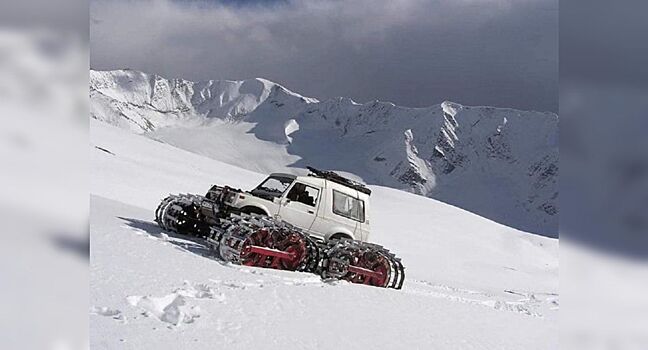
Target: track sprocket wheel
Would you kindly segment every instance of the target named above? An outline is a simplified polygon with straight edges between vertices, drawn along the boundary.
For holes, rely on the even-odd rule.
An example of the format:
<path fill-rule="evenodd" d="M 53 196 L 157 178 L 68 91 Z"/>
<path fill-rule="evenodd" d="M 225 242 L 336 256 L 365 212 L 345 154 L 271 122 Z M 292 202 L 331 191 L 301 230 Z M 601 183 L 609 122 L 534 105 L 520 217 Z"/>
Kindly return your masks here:
<path fill-rule="evenodd" d="M 329 243 L 329 248 L 325 255 L 323 267 L 321 274 L 323 278 L 332 278 L 343 279 L 353 283 L 365 284 L 378 287 L 400 289 L 402 286 L 404 278 L 404 269 L 399 259 L 387 250 L 381 246 L 364 242 L 357 241 L 346 239 L 341 240 Z"/>
<path fill-rule="evenodd" d="M 192 235 L 201 237 L 209 235 L 210 231 L 210 226 L 201 215 L 199 208 L 200 204 L 204 197 L 195 195 L 172 195 L 162 200 L 156 210 L 156 221 L 161 228 L 173 232 L 181 234 Z"/>

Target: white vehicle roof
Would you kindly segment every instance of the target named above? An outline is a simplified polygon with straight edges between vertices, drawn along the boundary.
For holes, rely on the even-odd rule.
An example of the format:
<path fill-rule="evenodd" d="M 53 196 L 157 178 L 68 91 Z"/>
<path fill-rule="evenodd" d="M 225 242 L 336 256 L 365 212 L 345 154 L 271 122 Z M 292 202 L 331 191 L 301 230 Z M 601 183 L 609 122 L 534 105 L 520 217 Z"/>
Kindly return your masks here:
<path fill-rule="evenodd" d="M 268 176 L 273 177 L 279 177 L 293 179 L 305 184 L 309 184 L 313 186 L 322 188 L 326 187 L 330 187 L 358 198 L 363 200 L 367 202 L 369 198 L 369 194 L 363 192 L 339 182 L 317 176 L 298 176 L 293 174 L 285 173 L 272 173 Z"/>
<path fill-rule="evenodd" d="M 345 193 L 363 200 L 367 202 L 370 196 L 357 190 L 352 188 L 336 182 L 322 178 L 314 176 L 297 176 L 296 180 L 302 183 L 311 185 L 322 188 L 326 187 L 330 187 L 341 192 Z"/>

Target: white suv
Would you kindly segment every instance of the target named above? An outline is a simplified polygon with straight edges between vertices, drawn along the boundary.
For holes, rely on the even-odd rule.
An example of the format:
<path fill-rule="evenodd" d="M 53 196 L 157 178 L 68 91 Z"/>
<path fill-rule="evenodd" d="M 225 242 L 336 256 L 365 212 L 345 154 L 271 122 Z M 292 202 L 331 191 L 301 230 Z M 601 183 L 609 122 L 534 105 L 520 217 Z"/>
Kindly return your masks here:
<path fill-rule="evenodd" d="M 369 196 L 371 191 L 362 185 L 342 177 L 332 172 L 325 172 L 310 168 L 313 174 L 308 176 L 296 176 L 291 174 L 273 173 L 253 190 L 246 192 L 231 192 L 224 199 L 225 204 L 235 210 L 246 213 L 255 213 L 271 216 L 287 222 L 304 230 L 311 235 L 327 241 L 332 239 L 349 238 L 367 242 L 370 230 L 369 221 Z"/>
<path fill-rule="evenodd" d="M 164 229 L 173 232 L 206 238 L 207 244 L 219 259 L 237 264 L 286 270 L 314 272 L 325 278 L 345 279 L 353 283 L 400 289 L 404 280 L 404 268 L 399 258 L 381 246 L 367 242 L 370 230 L 368 213 L 370 190 L 361 184 L 345 178 L 333 172 L 307 168 L 312 172 L 307 176 L 297 176 L 289 174 L 273 173 L 253 190 L 246 192 L 226 186 L 212 186 L 205 196 L 190 194 L 171 195 L 162 200 L 156 211 L 156 222 Z M 240 215 L 241 213 L 260 214 L 256 215 Z"/>

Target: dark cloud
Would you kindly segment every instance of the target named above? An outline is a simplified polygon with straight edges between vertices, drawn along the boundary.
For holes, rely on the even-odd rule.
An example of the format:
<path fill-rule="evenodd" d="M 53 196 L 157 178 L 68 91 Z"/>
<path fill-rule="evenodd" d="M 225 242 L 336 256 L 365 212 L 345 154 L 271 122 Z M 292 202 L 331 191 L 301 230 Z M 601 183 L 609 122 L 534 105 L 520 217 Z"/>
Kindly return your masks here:
<path fill-rule="evenodd" d="M 297 92 L 322 99 L 338 96 L 348 96 L 360 102 L 377 99 L 391 101 L 404 106 L 427 106 L 447 99 L 466 104 L 557 111 L 558 71 L 558 0 L 385 0 L 299 1 L 254 2 L 250 5 L 212 2 L 128 1 L 91 2 L 91 67 L 95 69 L 131 68 L 168 76 L 195 80 L 263 77 L 283 84 Z"/>
<path fill-rule="evenodd" d="M 14 29 L 30 30 L 35 28 L 38 29 L 45 29 L 51 32 L 58 32 L 73 33 L 80 36 L 86 40 L 88 36 L 88 3 L 84 0 L 24 0 L 20 1 L 4 1 L 0 2 L 0 30 L 4 31 Z"/>

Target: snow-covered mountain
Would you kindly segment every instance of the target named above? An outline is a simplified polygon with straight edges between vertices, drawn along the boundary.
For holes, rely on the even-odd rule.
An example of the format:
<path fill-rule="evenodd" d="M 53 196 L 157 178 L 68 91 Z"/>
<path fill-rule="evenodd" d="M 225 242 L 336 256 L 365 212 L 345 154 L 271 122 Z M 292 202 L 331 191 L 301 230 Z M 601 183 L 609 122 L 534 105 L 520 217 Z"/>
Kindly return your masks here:
<path fill-rule="evenodd" d="M 199 82 L 165 78 L 131 70 L 90 71 L 91 117 L 212 158 L 257 172 L 298 171 L 308 165 L 354 173 L 368 183 L 404 189 L 452 204 L 493 220 L 526 231 L 556 237 L 558 230 L 558 116 L 554 114 L 487 107 L 469 107 L 447 101 L 427 108 L 408 108 L 378 101 L 359 104 L 345 97 L 321 101 L 299 95 L 278 84 L 262 79 L 235 81 L 222 80 Z"/>

